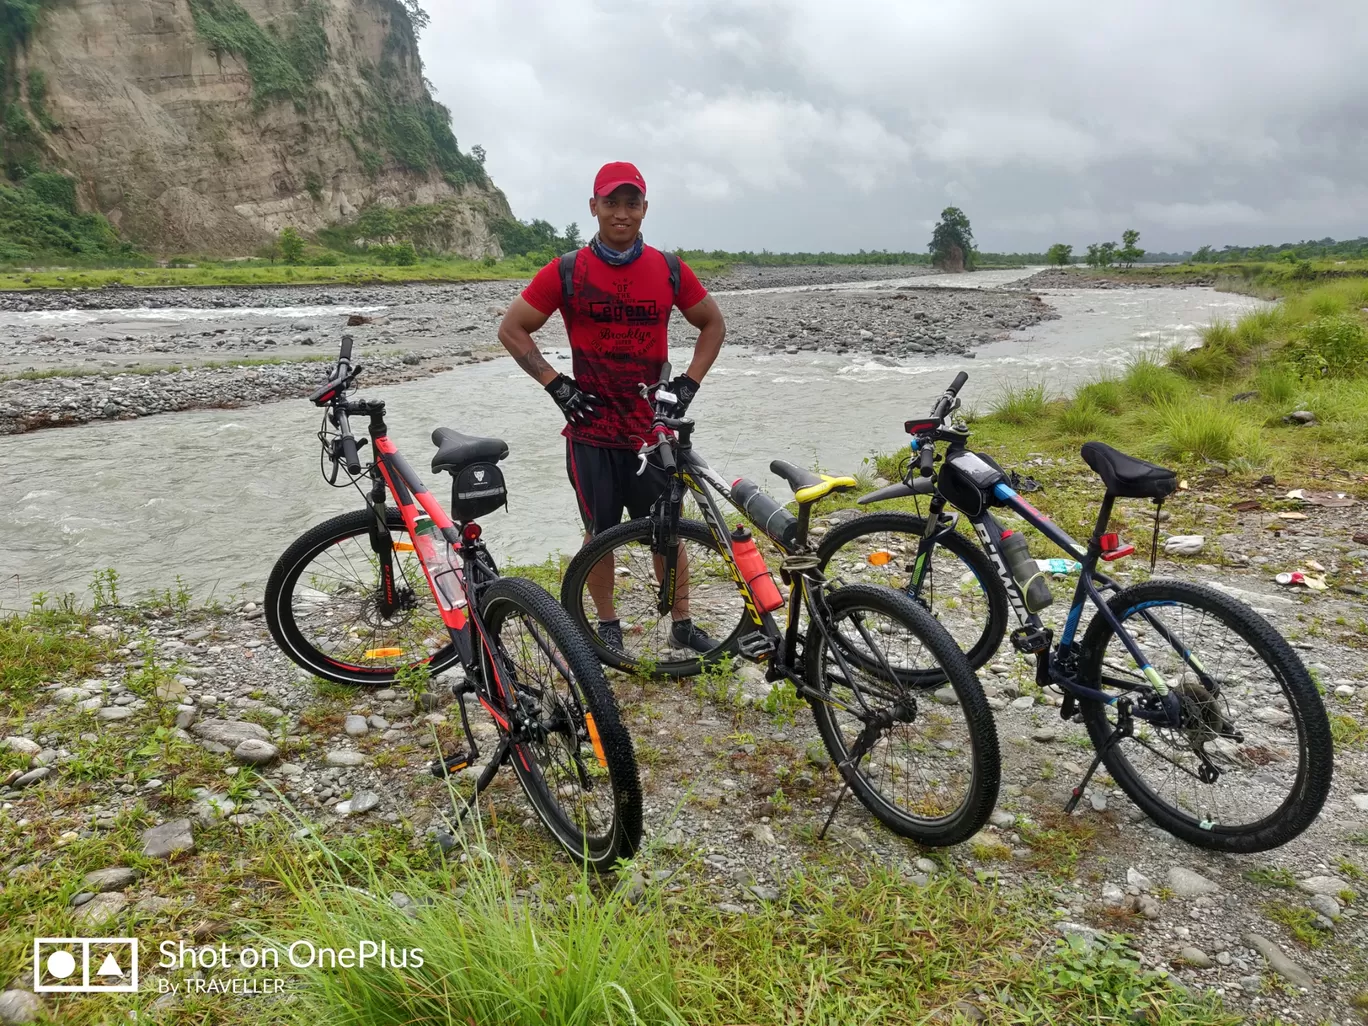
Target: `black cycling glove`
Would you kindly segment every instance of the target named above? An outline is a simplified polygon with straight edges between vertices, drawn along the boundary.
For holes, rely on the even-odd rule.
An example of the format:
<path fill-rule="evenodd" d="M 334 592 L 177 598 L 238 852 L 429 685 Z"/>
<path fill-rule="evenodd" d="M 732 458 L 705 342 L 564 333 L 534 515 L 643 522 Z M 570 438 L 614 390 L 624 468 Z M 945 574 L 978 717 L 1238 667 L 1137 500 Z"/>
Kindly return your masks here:
<path fill-rule="evenodd" d="M 666 389 L 676 397 L 673 416 L 677 418 L 682 418 L 701 387 L 700 383 L 696 382 L 686 374 L 680 374 L 670 381 Z"/>
<path fill-rule="evenodd" d="M 563 374 L 558 374 L 556 378 L 544 387 L 562 411 L 568 423 L 582 425 L 598 417 L 602 413 L 603 400 L 595 394 L 582 389 L 574 379 Z"/>

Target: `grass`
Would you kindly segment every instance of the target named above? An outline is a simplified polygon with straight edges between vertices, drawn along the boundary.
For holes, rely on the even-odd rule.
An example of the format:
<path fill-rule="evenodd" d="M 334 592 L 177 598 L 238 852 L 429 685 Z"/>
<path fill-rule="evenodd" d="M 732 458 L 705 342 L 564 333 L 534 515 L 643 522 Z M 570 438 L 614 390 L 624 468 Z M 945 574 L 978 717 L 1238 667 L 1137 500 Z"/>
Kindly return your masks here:
<path fill-rule="evenodd" d="M 168 364 L 141 364 L 120 368 L 63 367 L 29 370 L 8 374 L 0 374 L 0 382 L 15 380 L 43 380 L 57 378 L 105 376 L 112 377 L 127 375 L 150 376 L 176 373 L 188 369 L 211 370 L 242 368 L 321 362 L 330 362 L 336 358 L 329 355 L 310 355 L 292 359 L 281 357 L 246 357 L 239 359 L 209 361 L 192 365 Z"/>
<path fill-rule="evenodd" d="M 1297 473 L 1343 471 L 1368 461 L 1368 284 L 1362 278 L 1323 282 L 1288 294 L 1278 306 L 1255 311 L 1234 322 L 1218 322 L 1207 328 L 1199 349 L 1136 355 L 1118 376 L 1104 376 L 1081 385 L 1072 398 L 1050 398 L 1040 384 L 1007 387 L 989 414 L 974 420 L 975 445 L 1006 450 L 999 457 L 1012 461 L 1033 450 L 1077 461 L 1076 441 L 1099 437 L 1136 456 L 1200 471 L 1218 463 L 1239 476 L 1294 469 Z M 1310 411 L 1316 418 L 1312 425 L 1292 424 L 1284 418 L 1297 409 Z"/>
<path fill-rule="evenodd" d="M 1298 943 L 1309 949 L 1319 948 L 1326 938 L 1316 924 L 1317 913 L 1310 908 L 1279 903 L 1269 903 L 1265 908 L 1265 913 L 1269 919 L 1286 927 Z"/>
<path fill-rule="evenodd" d="M 45 602 L 36 602 L 34 608 L 26 614 L 13 613 L 0 618 L 0 712 L 20 712 L 35 696 L 41 683 L 56 680 L 86 678 L 95 673 L 98 664 L 112 656 L 113 643 L 89 636 L 87 632 L 93 621 L 91 614 L 78 611 L 69 600 L 56 608 L 48 608 Z"/>

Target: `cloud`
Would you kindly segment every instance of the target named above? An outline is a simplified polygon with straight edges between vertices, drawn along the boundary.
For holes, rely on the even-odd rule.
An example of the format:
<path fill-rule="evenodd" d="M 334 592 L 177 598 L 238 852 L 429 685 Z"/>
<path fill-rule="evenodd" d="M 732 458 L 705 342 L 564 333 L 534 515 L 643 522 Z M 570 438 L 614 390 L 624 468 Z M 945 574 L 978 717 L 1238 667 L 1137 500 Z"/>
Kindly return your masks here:
<path fill-rule="evenodd" d="M 983 248 L 1037 251 L 1061 239 L 1079 246 L 1136 226 L 1149 249 L 1366 233 L 1361 167 L 1368 163 L 1368 34 L 1351 30 L 1362 21 L 1361 0 L 1215 0 L 1198 6 L 1182 0 L 1120 6 L 1065 0 L 1045 6 L 986 0 L 970 5 L 912 0 L 667 0 L 426 0 L 432 22 L 420 41 L 430 80 L 450 108 L 461 145 L 484 144 L 491 174 L 520 216 L 583 221 L 592 172 L 606 159 L 634 159 L 652 184 L 651 238 L 730 248 L 924 248 L 923 226 L 949 201 L 965 207 Z"/>

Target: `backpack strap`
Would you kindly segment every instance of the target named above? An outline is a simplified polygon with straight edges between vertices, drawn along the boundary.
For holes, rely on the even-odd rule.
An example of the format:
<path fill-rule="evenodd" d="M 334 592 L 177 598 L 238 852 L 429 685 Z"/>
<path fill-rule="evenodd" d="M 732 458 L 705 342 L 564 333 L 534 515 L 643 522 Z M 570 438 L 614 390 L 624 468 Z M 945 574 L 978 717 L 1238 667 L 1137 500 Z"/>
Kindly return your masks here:
<path fill-rule="evenodd" d="M 558 267 L 561 283 L 562 303 L 568 303 L 574 294 L 574 287 L 573 278 L 579 250 L 574 250 L 561 255 L 558 259 Z"/>
<path fill-rule="evenodd" d="M 673 296 L 678 297 L 681 281 L 681 263 L 677 254 L 662 250 L 662 254 L 667 265 Z"/>

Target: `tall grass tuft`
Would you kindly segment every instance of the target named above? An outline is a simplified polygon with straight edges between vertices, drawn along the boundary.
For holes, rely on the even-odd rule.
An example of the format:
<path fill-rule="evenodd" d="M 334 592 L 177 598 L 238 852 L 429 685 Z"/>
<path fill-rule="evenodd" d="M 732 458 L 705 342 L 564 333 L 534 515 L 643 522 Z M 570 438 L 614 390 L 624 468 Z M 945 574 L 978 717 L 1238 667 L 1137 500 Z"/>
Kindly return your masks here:
<path fill-rule="evenodd" d="M 372 961 L 364 967 L 340 971 L 317 967 L 300 968 L 301 984 L 292 1013 L 298 1023 L 313 1026 L 377 1026 L 484 1023 L 584 1026 L 601 1023 L 682 1024 L 663 919 L 650 905 L 642 912 L 629 905 L 621 892 L 595 894 L 583 879 L 568 898 L 536 906 L 515 893 L 509 876 L 490 854 L 472 845 L 460 897 L 433 891 L 415 877 L 388 878 L 371 866 L 357 886 L 347 886 L 348 873 L 329 856 L 313 870 L 294 864 L 280 872 L 298 906 L 298 927 L 282 943 L 305 938 L 317 948 L 355 948 L 360 940 L 385 941 L 389 950 L 421 949 L 421 966 L 411 956 L 406 967 Z M 402 910 L 388 896 L 398 890 L 415 902 Z"/>
<path fill-rule="evenodd" d="M 1042 422 L 1046 417 L 1048 403 L 1044 383 L 1032 383 L 1016 385 L 1010 383 L 1004 386 L 991 411 L 991 416 L 996 420 L 1017 425 L 1028 425 Z"/>
<path fill-rule="evenodd" d="M 1057 424 L 1061 433 L 1070 437 L 1094 437 L 1102 433 L 1107 418 L 1103 410 L 1086 397 L 1080 395 L 1063 408 L 1058 415 Z"/>
<path fill-rule="evenodd" d="M 1109 414 L 1117 415 L 1123 412 L 1126 404 L 1126 391 L 1121 381 L 1111 376 L 1103 376 L 1080 387 L 1075 394 L 1075 401 L 1087 401 L 1097 408 Z"/>
<path fill-rule="evenodd" d="M 1254 387 L 1262 401 L 1274 407 L 1285 408 L 1291 404 L 1298 391 L 1299 383 L 1296 375 L 1287 365 L 1268 363 L 1259 367 L 1254 379 Z"/>
<path fill-rule="evenodd" d="M 1155 356 L 1148 354 L 1138 354 L 1128 362 L 1122 381 L 1123 388 L 1132 397 L 1153 406 L 1177 401 L 1188 388 L 1180 376 L 1159 361 Z"/>
<path fill-rule="evenodd" d="M 1368 332 L 1361 321 L 1352 315 L 1318 317 L 1300 329 L 1283 350 L 1283 356 L 1294 364 L 1302 375 L 1312 377 L 1350 378 L 1368 374 Z"/>
<path fill-rule="evenodd" d="M 1267 447 L 1254 428 L 1244 422 L 1235 411 L 1210 403 L 1189 403 L 1167 402 L 1157 406 L 1161 426 L 1156 447 L 1163 457 L 1179 460 L 1191 459 L 1217 461 L 1226 461 L 1240 457 L 1252 462 L 1259 462 L 1267 457 Z"/>

